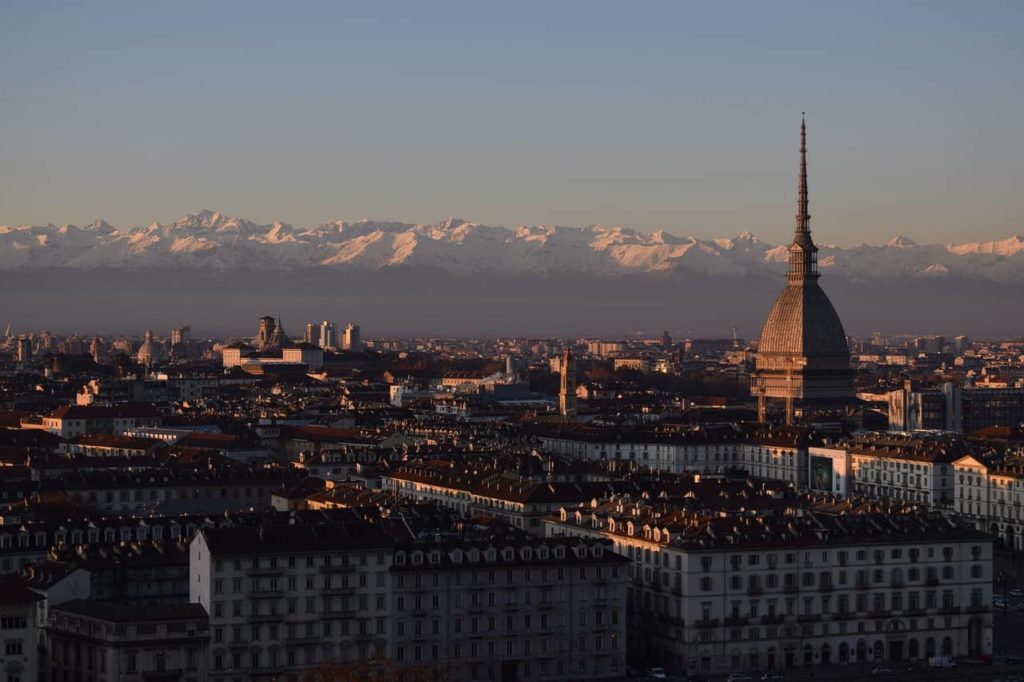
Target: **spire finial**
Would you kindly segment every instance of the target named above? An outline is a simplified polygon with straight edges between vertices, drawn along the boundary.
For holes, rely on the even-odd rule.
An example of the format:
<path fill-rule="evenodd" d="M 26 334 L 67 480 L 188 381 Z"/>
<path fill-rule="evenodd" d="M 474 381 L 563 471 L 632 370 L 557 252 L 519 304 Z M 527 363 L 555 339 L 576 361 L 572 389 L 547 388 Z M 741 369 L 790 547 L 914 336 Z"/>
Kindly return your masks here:
<path fill-rule="evenodd" d="M 796 230 L 799 233 L 808 233 L 810 230 L 810 222 L 808 190 L 806 149 L 806 135 L 805 112 L 802 112 L 801 125 L 800 166 L 799 188 L 798 195 L 798 206 Z"/>
<path fill-rule="evenodd" d="M 816 255 L 817 249 L 811 240 L 807 168 L 806 128 L 805 112 L 802 112 L 801 119 L 800 161 L 799 178 L 798 201 L 794 241 L 790 248 L 790 267 L 789 278 L 794 281 L 802 281 L 809 277 L 817 278 Z"/>

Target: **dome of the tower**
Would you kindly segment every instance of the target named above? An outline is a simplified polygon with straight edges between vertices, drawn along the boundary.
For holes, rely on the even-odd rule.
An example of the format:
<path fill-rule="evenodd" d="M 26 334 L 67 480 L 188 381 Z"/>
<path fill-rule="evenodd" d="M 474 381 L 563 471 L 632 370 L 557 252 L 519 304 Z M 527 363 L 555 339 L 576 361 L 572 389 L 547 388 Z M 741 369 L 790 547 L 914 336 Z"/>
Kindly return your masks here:
<path fill-rule="evenodd" d="M 848 363 L 849 352 L 845 333 L 839 317 L 830 300 L 815 280 L 800 284 L 786 286 L 777 298 L 773 305 L 762 330 L 758 350 L 758 356 L 779 355 L 790 357 L 804 357 L 809 360 L 814 357 L 837 357 Z"/>

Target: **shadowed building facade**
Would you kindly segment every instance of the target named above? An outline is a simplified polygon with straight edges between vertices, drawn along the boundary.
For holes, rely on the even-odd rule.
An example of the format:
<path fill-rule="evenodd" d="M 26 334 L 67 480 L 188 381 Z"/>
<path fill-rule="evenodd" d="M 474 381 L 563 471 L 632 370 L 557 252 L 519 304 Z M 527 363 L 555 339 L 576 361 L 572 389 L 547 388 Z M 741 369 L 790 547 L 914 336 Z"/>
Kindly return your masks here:
<path fill-rule="evenodd" d="M 789 267 L 786 286 L 774 303 L 762 331 L 751 381 L 751 390 L 758 400 L 759 419 L 764 422 L 767 399 L 784 399 L 786 403 L 786 422 L 792 424 L 795 404 L 822 404 L 844 402 L 853 397 L 852 371 L 850 367 L 850 355 L 843 326 L 830 300 L 818 284 L 817 248 L 811 238 L 806 159 L 806 126 L 802 120 L 801 133 L 799 186 L 795 236 L 789 248 Z"/>

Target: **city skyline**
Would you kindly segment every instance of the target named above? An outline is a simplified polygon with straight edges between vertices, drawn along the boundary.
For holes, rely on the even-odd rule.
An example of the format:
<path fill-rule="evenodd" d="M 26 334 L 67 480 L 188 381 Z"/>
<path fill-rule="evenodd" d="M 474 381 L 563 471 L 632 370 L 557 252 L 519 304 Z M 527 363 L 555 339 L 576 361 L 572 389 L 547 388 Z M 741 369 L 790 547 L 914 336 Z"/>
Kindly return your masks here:
<path fill-rule="evenodd" d="M 184 0 L 171 5 L 118 0 L 100 4 L 6 3 L 0 10 L 0 667 L 7 682 L 728 682 L 875 679 L 1013 681 L 1024 659 L 1024 192 L 1024 137 L 1021 132 L 1024 5 L 1019 2 L 684 2 L 360 3 Z"/>
<path fill-rule="evenodd" d="M 38 4 L 8 7 L 0 36 L 5 114 L 0 129 L 6 163 L 0 171 L 0 224 L 80 223 L 103 218 L 121 226 L 170 221 L 202 205 L 267 224 L 279 218 L 307 226 L 335 218 L 427 222 L 454 214 L 492 225 L 614 225 L 711 239 L 750 230 L 766 241 L 784 241 L 793 210 L 787 195 L 792 176 L 778 173 L 780 159 L 791 158 L 790 121 L 805 109 L 816 141 L 817 223 L 827 244 L 881 243 L 901 233 L 926 244 L 998 239 L 1021 232 L 1022 200 L 1014 185 L 1021 174 L 1020 89 L 1008 87 L 1021 61 L 1019 5 L 993 2 L 979 8 L 939 2 L 925 8 L 797 3 L 772 6 L 651 5 L 643 13 L 605 5 L 503 8 L 451 5 L 386 11 L 312 4 L 296 10 L 261 4 L 193 6 L 184 11 L 134 5 L 53 12 Z"/>

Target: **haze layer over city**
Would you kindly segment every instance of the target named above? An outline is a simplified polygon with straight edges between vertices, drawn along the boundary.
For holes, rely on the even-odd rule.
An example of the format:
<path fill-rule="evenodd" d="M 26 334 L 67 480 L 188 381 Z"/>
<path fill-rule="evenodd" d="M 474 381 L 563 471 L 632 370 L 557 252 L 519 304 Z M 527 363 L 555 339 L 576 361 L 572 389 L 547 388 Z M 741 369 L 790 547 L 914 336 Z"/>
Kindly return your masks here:
<path fill-rule="evenodd" d="M 6 682 L 495 682 L 1024 679 L 1024 231 L 1021 227 L 1023 8 L 1019 3 L 514 3 L 203 3 L 8 6 L 0 8 L 0 670 Z"/>

